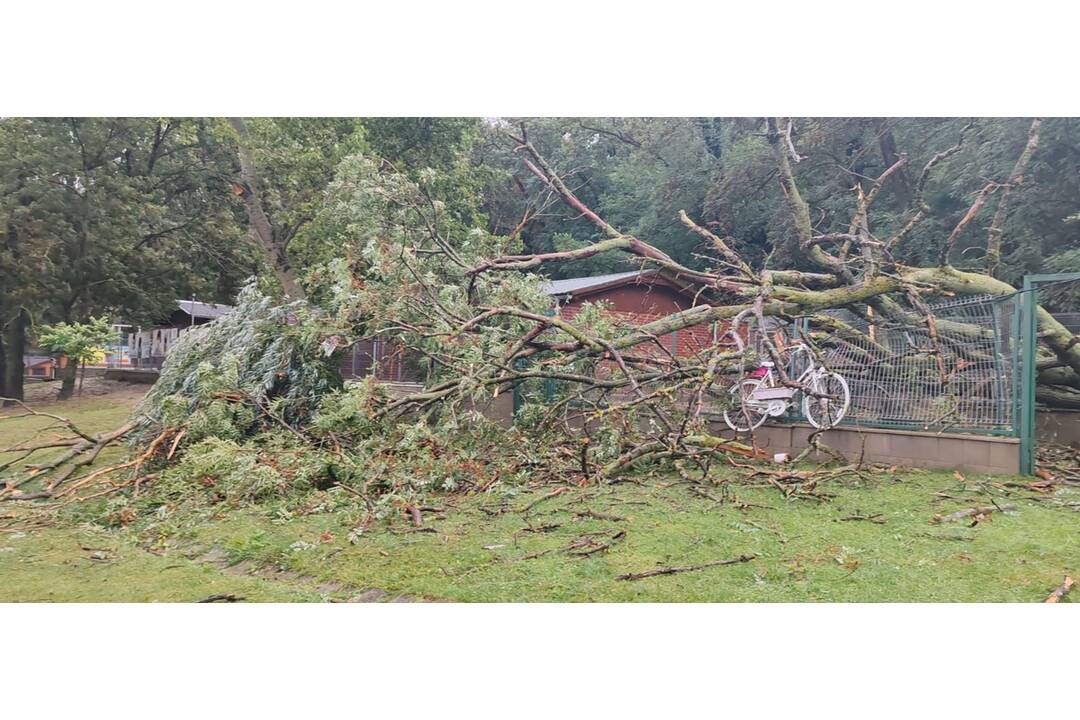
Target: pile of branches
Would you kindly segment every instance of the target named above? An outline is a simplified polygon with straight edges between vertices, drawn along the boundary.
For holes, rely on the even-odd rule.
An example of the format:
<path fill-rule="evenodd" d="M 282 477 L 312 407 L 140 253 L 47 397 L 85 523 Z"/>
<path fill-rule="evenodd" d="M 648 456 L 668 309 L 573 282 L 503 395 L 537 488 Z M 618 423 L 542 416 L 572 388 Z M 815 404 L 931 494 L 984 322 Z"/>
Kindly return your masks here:
<path fill-rule="evenodd" d="M 292 432 L 294 427 L 308 422 L 323 395 L 342 386 L 334 362 L 338 346 L 321 315 L 301 302 L 279 305 L 250 285 L 241 292 L 234 312 L 210 324 L 192 329 L 180 337 L 162 369 L 161 377 L 122 427 L 91 435 L 67 418 L 38 410 L 15 400 L 20 410 L 0 417 L 0 423 L 33 416 L 46 421 L 33 438 L 0 449 L 0 455 L 10 458 L 0 463 L 0 500 L 48 500 L 60 505 L 129 490 L 135 495 L 159 477 L 160 471 L 181 454 L 182 449 L 210 437 L 243 442 L 274 426 Z M 108 448 L 126 444 L 131 456 L 104 467 L 92 467 Z"/>
<path fill-rule="evenodd" d="M 938 323 L 928 301 L 954 295 L 1007 295 L 1016 290 L 988 274 L 957 270 L 947 262 L 956 238 L 992 191 L 1009 187 L 1013 179 L 987 186 L 943 243 L 939 266 L 915 267 L 902 264 L 892 254 L 898 243 L 932 213 L 922 194 L 933 168 L 960 149 L 963 137 L 923 166 L 907 216 L 886 234 L 870 227 L 868 212 L 890 176 L 908 163 L 903 156 L 876 178 L 859 178 L 853 189 L 855 211 L 845 227 L 827 231 L 815 227 L 791 166 L 798 161 L 789 123 L 769 118 L 766 135 L 790 215 L 789 257 L 805 257 L 812 269 L 755 268 L 741 258 L 730 238 L 720 237 L 681 211 L 679 218 L 713 259 L 707 271 L 685 267 L 648 242 L 612 225 L 586 205 L 532 143 L 525 128 L 507 134 L 527 170 L 539 179 L 544 194 L 524 216 L 557 202 L 593 224 L 602 238 L 581 248 L 544 253 L 523 253 L 518 235 L 496 236 L 450 219 L 423 179 L 414 183 L 388 166 L 358 156 L 344 161 L 326 207 L 326 226 L 343 228 L 347 256 L 318 271 L 320 309 L 301 304 L 278 306 L 248 289 L 237 312 L 185 337 L 173 351 L 160 380 L 128 425 L 92 438 L 59 418 L 69 437 L 15 445 L 7 470 L 24 465 L 0 490 L 0 498 L 52 500 L 121 492 L 135 497 L 150 484 L 169 502 L 253 500 L 297 488 L 343 488 L 373 513 L 388 507 L 417 508 L 425 491 L 486 488 L 498 483 L 537 478 L 579 482 L 613 481 L 642 465 L 668 464 L 690 481 L 707 481 L 716 465 L 743 465 L 762 456 L 752 439 L 719 434 L 708 412 L 730 401 L 729 386 L 749 368 L 770 359 L 785 387 L 817 394 L 784 373 L 783 349 L 765 332 L 752 347 L 733 342 L 747 325 L 803 319 L 815 330 L 873 346 L 875 340 L 826 311 L 840 308 L 926 331 L 942 378 L 954 372 L 940 348 Z M 541 273 L 610 251 L 624 253 L 629 264 L 692 294 L 693 307 L 642 325 L 627 325 L 601 307 L 587 304 L 571 320 L 553 313 Z M 392 343 L 425 369 L 423 389 L 396 396 L 370 381 L 342 390 L 335 369 L 340 352 L 362 337 Z M 1080 378 L 1080 349 L 1071 334 L 1040 308 L 1040 334 L 1056 372 Z M 662 338 L 675 331 L 721 322 L 729 331 L 694 355 L 673 355 Z M 791 492 L 814 492 L 817 478 L 807 471 L 766 473 L 753 466 L 745 471 Z M 516 390 L 526 399 L 511 430 L 484 419 L 483 409 Z M 104 448 L 124 437 L 132 443 L 132 458 L 102 470 L 87 470 Z M 26 467 L 32 454 L 55 447 L 68 448 L 61 456 Z M 818 434 L 808 450 L 828 450 Z M 840 465 L 840 472 L 861 472 L 858 464 Z M 837 477 L 837 467 L 819 477 Z"/>
<path fill-rule="evenodd" d="M 516 429 L 503 429 L 474 410 L 446 407 L 435 424 L 429 417 L 380 418 L 380 411 L 397 402 L 385 387 L 370 381 L 343 387 L 338 368 L 356 314 L 347 296 L 318 310 L 300 301 L 280 306 L 251 285 L 243 290 L 232 314 L 184 334 L 168 357 L 159 379 L 125 424 L 112 430 L 91 435 L 70 419 L 23 404 L 0 418 L 0 424 L 33 418 L 42 424 L 33 437 L 0 448 L 0 501 L 20 501 L 33 512 L 8 516 L 20 530 L 77 503 L 96 501 L 106 521 L 124 525 L 146 516 L 155 522 L 179 514 L 285 499 L 301 503 L 309 493 L 335 490 L 333 502 L 358 511 L 358 531 L 377 518 L 400 512 L 419 524 L 425 496 L 433 492 L 483 492 L 498 484 L 518 485 L 560 471 L 578 456 Z"/>
<path fill-rule="evenodd" d="M 377 410 L 380 418 L 419 413 L 546 382 L 558 384 L 555 399 L 525 409 L 520 416 L 540 429 L 560 429 L 562 437 L 583 439 L 588 447 L 581 462 L 582 475 L 611 479 L 642 462 L 678 461 L 706 475 L 712 462 L 757 456 L 753 441 L 719 435 L 704 408 L 729 399 L 727 388 L 749 366 L 771 359 L 783 385 L 812 395 L 816 392 L 785 375 L 783 350 L 764 332 L 755 348 L 742 349 L 722 339 L 691 357 L 674 356 L 661 339 L 670 333 L 718 321 L 731 329 L 724 337 L 738 337 L 747 323 L 766 328 L 770 317 L 788 323 L 803 319 L 826 342 L 841 336 L 850 345 L 874 348 L 876 340 L 828 311 L 844 308 L 858 317 L 884 318 L 894 326 L 916 328 L 930 339 L 930 358 L 944 386 L 960 369 L 941 343 L 943 335 L 982 334 L 983 328 L 938 320 L 928 308 L 932 302 L 958 295 L 1011 295 L 1016 289 L 986 273 L 958 270 L 948 263 L 955 240 L 994 191 L 1007 191 L 1017 179 L 988 183 L 943 243 L 937 267 L 915 267 L 898 262 L 893 251 L 932 211 L 922 194 L 935 167 L 960 150 L 965 135 L 930 159 L 919 173 L 909 211 L 887 234 L 871 226 L 869 212 L 890 177 L 909 162 L 903 156 L 876 178 L 857 178 L 853 188 L 854 212 L 844 227 L 827 231 L 815 227 L 794 175 L 793 164 L 799 161 L 788 123 L 769 118 L 766 135 L 790 215 L 789 257 L 804 257 L 812 267 L 806 270 L 754 268 L 740 257 L 731 238 L 720 237 L 682 212 L 679 219 L 711 255 L 714 267 L 703 271 L 682 265 L 644 239 L 618 229 L 587 206 L 530 141 L 525 127 L 508 134 L 526 169 L 540 181 L 546 195 L 534 203 L 541 208 L 556 200 L 595 226 L 602 239 L 577 249 L 540 253 L 477 251 L 477 242 L 466 251 L 440 234 L 438 211 L 422 194 L 396 199 L 397 206 L 414 217 L 414 231 L 371 245 L 380 276 L 393 275 L 395 290 L 403 295 L 391 314 L 370 316 L 371 329 L 392 337 L 428 364 L 431 380 L 425 388 Z M 549 298 L 538 296 L 530 274 L 562 266 L 567 275 L 575 262 L 611 251 L 625 253 L 628 263 L 695 296 L 694 307 L 639 326 L 625 326 L 588 307 L 570 319 L 551 314 Z M 1040 307 L 1040 337 L 1057 370 L 1080 379 L 1080 349 L 1072 335 Z M 373 302 L 381 297 L 366 263 L 351 268 L 370 287 Z M 826 364 L 812 339 L 807 339 L 820 364 Z"/>

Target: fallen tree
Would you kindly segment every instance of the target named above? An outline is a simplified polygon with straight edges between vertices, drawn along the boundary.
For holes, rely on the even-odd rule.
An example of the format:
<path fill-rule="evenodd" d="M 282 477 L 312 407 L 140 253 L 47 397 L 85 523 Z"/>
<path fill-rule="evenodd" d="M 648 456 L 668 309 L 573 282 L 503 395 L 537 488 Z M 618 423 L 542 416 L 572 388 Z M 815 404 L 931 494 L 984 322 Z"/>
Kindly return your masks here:
<path fill-rule="evenodd" d="M 882 240 L 869 225 L 868 213 L 889 177 L 907 165 L 906 157 L 854 186 L 855 211 L 845 227 L 823 233 L 814 228 L 790 163 L 799 161 L 788 121 L 768 119 L 766 135 L 790 217 L 789 255 L 808 258 L 806 269 L 755 268 L 741 258 L 732 244 L 682 212 L 678 220 L 702 242 L 712 261 L 708 269 L 687 268 L 645 240 L 621 231 L 588 207 L 530 141 L 525 127 L 508 135 L 527 168 L 555 198 L 595 226 L 603 238 L 579 249 L 522 255 L 517 238 L 453 226 L 425 182 L 412 182 L 384 164 L 359 156 L 344 161 L 325 207 L 349 230 L 347 255 L 314 274 L 319 307 L 302 301 L 278 307 L 249 290 L 236 313 L 202 331 L 189 333 L 169 358 L 160 381 L 120 436 L 131 440 L 137 460 L 80 475 L 84 459 L 97 457 L 105 437 L 83 437 L 52 467 L 32 467 L 7 478 L 2 498 L 54 500 L 147 487 L 174 502 L 250 501 L 294 487 L 341 488 L 373 514 L 403 507 L 412 517 L 424 493 L 438 489 L 488 489 L 493 483 L 528 477 L 564 481 L 611 480 L 643 463 L 671 463 L 687 481 L 707 482 L 714 464 L 760 456 L 752 440 L 718 436 L 707 412 L 731 403 L 730 382 L 763 359 L 773 360 L 783 385 L 820 396 L 784 373 L 783 350 L 767 332 L 756 333 L 757 343 L 739 343 L 748 326 L 767 328 L 767 318 L 809 322 L 811 351 L 836 335 L 872 348 L 877 340 L 826 311 L 844 309 L 859 317 L 876 316 L 926 332 L 932 343 L 927 356 L 945 383 L 958 369 L 938 345 L 945 334 L 979 334 L 981 328 L 936 318 L 928 301 L 956 295 L 1010 295 L 1016 289 L 987 275 L 950 266 L 952 246 L 989 194 L 1018 180 L 987 184 L 943 243 L 938 267 L 913 267 L 895 260 L 896 244 L 932 213 L 922 195 L 933 169 L 958 150 L 964 140 L 930 158 L 916 180 L 908 213 Z M 571 321 L 553 314 L 538 271 L 605 253 L 622 252 L 635 265 L 693 293 L 698 302 L 687 310 L 638 326 L 628 325 L 588 304 Z M 424 366 L 427 382 L 418 392 L 394 396 L 370 381 L 343 390 L 333 375 L 339 353 L 361 337 L 392 342 Z M 1039 325 L 1051 393 L 1080 385 L 1080 351 L 1070 333 L 1040 308 Z M 728 331 L 693 356 L 674 356 L 661 339 L 670 332 L 720 321 Z M 518 389 L 526 399 L 511 430 L 500 428 L 477 412 L 496 397 Z M 814 491 L 813 474 L 785 473 L 767 479 L 788 494 Z M 557 392 L 536 391 L 556 381 Z M 8 449 L 36 453 L 46 447 Z M 841 470 L 861 473 L 861 463 Z"/>

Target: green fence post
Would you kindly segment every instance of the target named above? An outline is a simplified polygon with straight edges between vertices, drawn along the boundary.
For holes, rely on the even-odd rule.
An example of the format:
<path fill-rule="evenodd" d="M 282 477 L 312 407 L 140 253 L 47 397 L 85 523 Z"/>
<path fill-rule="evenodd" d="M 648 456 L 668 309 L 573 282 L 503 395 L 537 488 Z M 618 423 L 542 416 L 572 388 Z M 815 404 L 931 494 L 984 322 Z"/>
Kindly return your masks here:
<path fill-rule="evenodd" d="M 544 379 L 542 385 L 544 398 L 545 402 L 550 404 L 554 401 L 556 393 L 556 381 L 552 378 L 549 377 Z M 553 317 L 559 313 L 553 308 L 549 308 L 543 312 L 543 315 Z"/>
<path fill-rule="evenodd" d="M 1031 276 L 1025 276 L 1023 286 L 1022 301 L 1024 310 L 1023 317 L 1021 346 L 1023 374 L 1020 421 L 1020 473 L 1026 475 L 1031 475 L 1034 469 L 1035 444 L 1034 439 L 1036 371 L 1035 366 L 1037 339 L 1037 322 L 1038 290 Z"/>
<path fill-rule="evenodd" d="M 552 378 L 545 378 L 543 382 L 543 390 L 545 402 L 550 404 L 554 401 L 556 392 L 556 381 Z"/>
<path fill-rule="evenodd" d="M 1020 388 L 1021 372 L 1021 339 L 1023 331 L 1022 294 L 1013 295 L 1013 318 L 1010 330 L 1010 358 L 1012 377 L 1010 385 L 1011 417 L 1011 435 L 1017 438 L 1021 437 L 1021 392 Z"/>

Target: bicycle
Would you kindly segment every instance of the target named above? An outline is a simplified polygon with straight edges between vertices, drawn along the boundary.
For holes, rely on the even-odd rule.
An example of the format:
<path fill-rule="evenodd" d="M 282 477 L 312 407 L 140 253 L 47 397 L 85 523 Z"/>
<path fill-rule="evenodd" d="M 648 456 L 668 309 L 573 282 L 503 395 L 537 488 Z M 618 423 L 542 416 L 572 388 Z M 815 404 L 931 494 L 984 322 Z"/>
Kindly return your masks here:
<path fill-rule="evenodd" d="M 729 391 L 733 397 L 737 411 L 724 410 L 723 417 L 728 427 L 737 432 L 749 432 L 758 428 L 770 417 L 777 417 L 786 413 L 798 392 L 802 397 L 803 416 L 817 429 L 828 429 L 840 423 L 850 406 L 850 392 L 846 379 L 840 374 L 817 365 L 812 352 L 803 342 L 795 342 L 787 348 L 794 357 L 805 352 L 808 367 L 796 378 L 799 384 L 810 389 L 809 393 L 778 384 L 773 362 L 765 361 L 753 373 L 732 385 Z M 737 338 L 737 344 L 742 345 L 742 340 Z"/>

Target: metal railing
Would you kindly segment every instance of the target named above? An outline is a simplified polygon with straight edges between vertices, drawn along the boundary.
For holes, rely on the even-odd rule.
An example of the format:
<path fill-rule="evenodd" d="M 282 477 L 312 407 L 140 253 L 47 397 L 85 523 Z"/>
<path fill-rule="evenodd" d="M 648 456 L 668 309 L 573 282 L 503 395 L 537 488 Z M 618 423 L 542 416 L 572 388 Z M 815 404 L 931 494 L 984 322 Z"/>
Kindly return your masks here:
<path fill-rule="evenodd" d="M 382 382 L 419 383 L 424 381 L 426 373 L 421 360 L 409 353 L 398 343 L 381 340 L 361 340 L 356 343 L 342 359 L 341 370 L 343 379 L 356 379 L 371 376 Z"/>
<path fill-rule="evenodd" d="M 1053 315 L 1068 331 L 1075 335 L 1080 334 L 1080 313 L 1072 312 L 1066 312 L 1062 313 L 1057 313 Z"/>
<path fill-rule="evenodd" d="M 844 423 L 878 427 L 944 432 L 977 432 L 1014 436 L 1018 427 L 1019 349 L 1020 308 L 1016 295 L 1001 297 L 974 297 L 928 306 L 933 320 L 933 330 L 923 315 L 908 311 L 901 318 L 859 317 L 847 311 L 829 312 L 838 324 L 828 328 L 815 328 L 802 321 L 801 332 L 809 329 L 822 352 L 823 363 L 847 378 L 852 400 Z"/>

